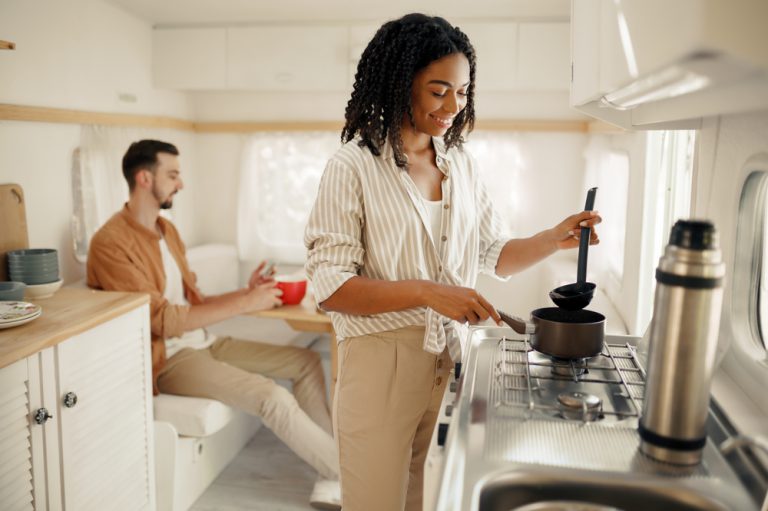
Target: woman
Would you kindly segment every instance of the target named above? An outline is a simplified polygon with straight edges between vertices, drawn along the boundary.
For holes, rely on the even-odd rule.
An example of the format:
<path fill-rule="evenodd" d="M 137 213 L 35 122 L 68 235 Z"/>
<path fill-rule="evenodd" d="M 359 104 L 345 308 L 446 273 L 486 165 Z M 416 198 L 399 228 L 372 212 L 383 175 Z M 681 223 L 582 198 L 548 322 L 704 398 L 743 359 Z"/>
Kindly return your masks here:
<path fill-rule="evenodd" d="M 423 464 L 452 362 L 461 359 L 462 324 L 500 319 L 493 306 L 473 288 L 479 270 L 504 277 L 524 269 L 560 249 L 577 247 L 579 227 L 596 225 L 601 218 L 590 211 L 571 216 L 553 228 L 526 239 L 500 239 L 499 222 L 468 154 L 462 148 L 462 132 L 472 130 L 474 119 L 475 53 L 466 35 L 442 18 L 411 14 L 382 25 L 361 56 L 342 134 L 343 147 L 328 162 L 305 234 L 308 253 L 307 271 L 313 281 L 317 302 L 330 313 L 339 339 L 339 373 L 333 409 L 340 457 L 343 510 L 348 511 L 421 510 Z M 593 229 L 591 243 L 598 241 Z"/>

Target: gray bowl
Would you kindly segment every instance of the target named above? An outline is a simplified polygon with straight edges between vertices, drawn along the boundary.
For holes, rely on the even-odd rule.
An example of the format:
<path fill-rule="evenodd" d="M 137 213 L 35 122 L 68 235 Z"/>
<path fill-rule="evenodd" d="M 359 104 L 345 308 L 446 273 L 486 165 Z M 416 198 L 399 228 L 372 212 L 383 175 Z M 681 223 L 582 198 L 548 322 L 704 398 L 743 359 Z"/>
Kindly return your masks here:
<path fill-rule="evenodd" d="M 19 301 L 23 300 L 26 283 L 15 281 L 0 281 L 0 301 Z"/>
<path fill-rule="evenodd" d="M 40 248 L 42 249 L 26 249 L 10 251 L 6 254 L 9 262 L 30 261 L 57 261 L 57 249 Z"/>
<path fill-rule="evenodd" d="M 59 271 L 53 272 L 40 272 L 36 273 L 18 272 L 9 272 L 9 276 L 13 281 L 22 282 L 31 285 L 44 284 L 57 281 L 59 278 Z"/>
<path fill-rule="evenodd" d="M 9 271 L 30 271 L 34 272 L 41 271 L 54 271 L 58 270 L 59 266 L 57 261 L 51 262 L 46 262 L 26 261 L 21 263 L 15 262 L 9 262 L 8 267 Z"/>

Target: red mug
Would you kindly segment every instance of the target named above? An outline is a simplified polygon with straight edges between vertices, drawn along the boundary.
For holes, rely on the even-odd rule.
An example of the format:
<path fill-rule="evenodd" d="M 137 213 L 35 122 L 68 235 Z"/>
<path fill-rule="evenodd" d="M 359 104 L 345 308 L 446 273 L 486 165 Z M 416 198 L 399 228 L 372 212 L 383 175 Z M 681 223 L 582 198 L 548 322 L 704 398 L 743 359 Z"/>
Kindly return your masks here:
<path fill-rule="evenodd" d="M 279 276 L 275 278 L 277 288 L 281 289 L 283 293 L 280 298 L 284 305 L 295 305 L 300 303 L 306 294 L 307 281 L 304 277 L 296 276 Z"/>

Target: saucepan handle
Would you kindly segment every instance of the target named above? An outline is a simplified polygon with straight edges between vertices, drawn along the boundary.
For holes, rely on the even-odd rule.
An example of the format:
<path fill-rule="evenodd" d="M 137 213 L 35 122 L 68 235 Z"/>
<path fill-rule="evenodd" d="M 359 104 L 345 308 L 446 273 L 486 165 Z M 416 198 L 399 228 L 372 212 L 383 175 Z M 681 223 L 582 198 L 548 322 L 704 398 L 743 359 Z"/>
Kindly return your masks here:
<path fill-rule="evenodd" d="M 535 331 L 535 326 L 532 322 L 527 322 L 519 317 L 508 314 L 502 311 L 497 309 L 497 311 L 503 321 L 519 334 L 533 334 Z"/>

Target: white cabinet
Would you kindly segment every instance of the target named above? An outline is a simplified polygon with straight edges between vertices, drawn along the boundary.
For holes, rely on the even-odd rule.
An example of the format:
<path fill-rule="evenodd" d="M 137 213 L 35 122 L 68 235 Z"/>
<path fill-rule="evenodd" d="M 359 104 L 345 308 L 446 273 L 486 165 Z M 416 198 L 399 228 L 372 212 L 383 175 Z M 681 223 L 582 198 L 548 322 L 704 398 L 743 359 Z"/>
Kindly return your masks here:
<path fill-rule="evenodd" d="M 20 509 L 79 510 L 123 509 L 154 510 L 154 459 L 152 451 L 151 378 L 148 308 L 144 305 L 19 361 L 0 369 L 0 508 L 7 510 Z"/>
<path fill-rule="evenodd" d="M 568 23 L 562 22 L 556 23 L 531 22 L 519 24 L 519 45 L 517 71 L 518 78 L 517 87 L 522 90 L 541 91 L 567 91 L 570 81 L 570 54 L 569 49 L 570 27 Z"/>
<path fill-rule="evenodd" d="M 459 28 L 467 34 L 475 49 L 477 57 L 477 93 L 498 91 L 541 92 L 567 91 L 570 83 L 569 36 L 569 24 L 564 22 L 484 22 L 482 23 L 459 23 Z"/>
<path fill-rule="evenodd" d="M 44 470 L 42 428 L 31 428 L 30 423 L 30 411 L 38 408 L 35 389 L 30 384 L 30 374 L 29 361 L 24 359 L 0 370 L 0 495 L 0 503 L 5 510 L 34 510 L 33 503 L 37 504 L 38 509 L 46 509 L 46 491 L 38 491 L 33 492 L 33 481 L 44 481 Z"/>
<path fill-rule="evenodd" d="M 486 91 L 506 91 L 513 90 L 517 87 L 518 31 L 518 23 L 506 22 L 504 23 L 472 23 L 460 24 L 459 28 L 466 33 L 475 49 L 477 60 L 476 82 L 478 95 Z"/>
<path fill-rule="evenodd" d="M 351 86 L 359 57 L 380 26 L 372 22 L 346 25 L 269 25 L 209 28 L 158 28 L 153 31 L 154 81 L 157 87 L 190 90 L 222 90 L 347 92 Z M 569 22 L 507 22 L 458 22 L 459 27 L 469 36 L 478 56 L 478 91 L 567 91 L 570 83 Z"/>
<path fill-rule="evenodd" d="M 348 45 L 348 29 L 344 26 L 324 26 L 267 26 L 216 28 L 163 28 L 153 30 L 153 64 L 154 82 L 157 87 L 190 90 L 312 91 L 342 91 L 348 89 L 349 56 Z"/>
<path fill-rule="evenodd" d="M 234 89 L 273 91 L 334 91 L 346 89 L 348 67 L 347 28 L 343 26 L 260 26 L 260 27 L 228 28 L 228 87 Z"/>
<path fill-rule="evenodd" d="M 763 0 L 743 0 L 734 3 L 717 0 L 679 0 L 675 2 L 660 0 L 581 0 L 571 3 L 572 61 L 571 105 L 584 113 L 626 128 L 697 127 L 700 117 L 768 109 L 768 32 L 764 27 L 768 14 L 768 4 Z"/>
<path fill-rule="evenodd" d="M 153 31 L 153 65 L 154 85 L 160 88 L 198 90 L 211 90 L 224 89 L 227 84 L 226 52 L 227 48 L 227 30 L 223 28 L 179 28 L 175 29 L 157 29 Z"/>

